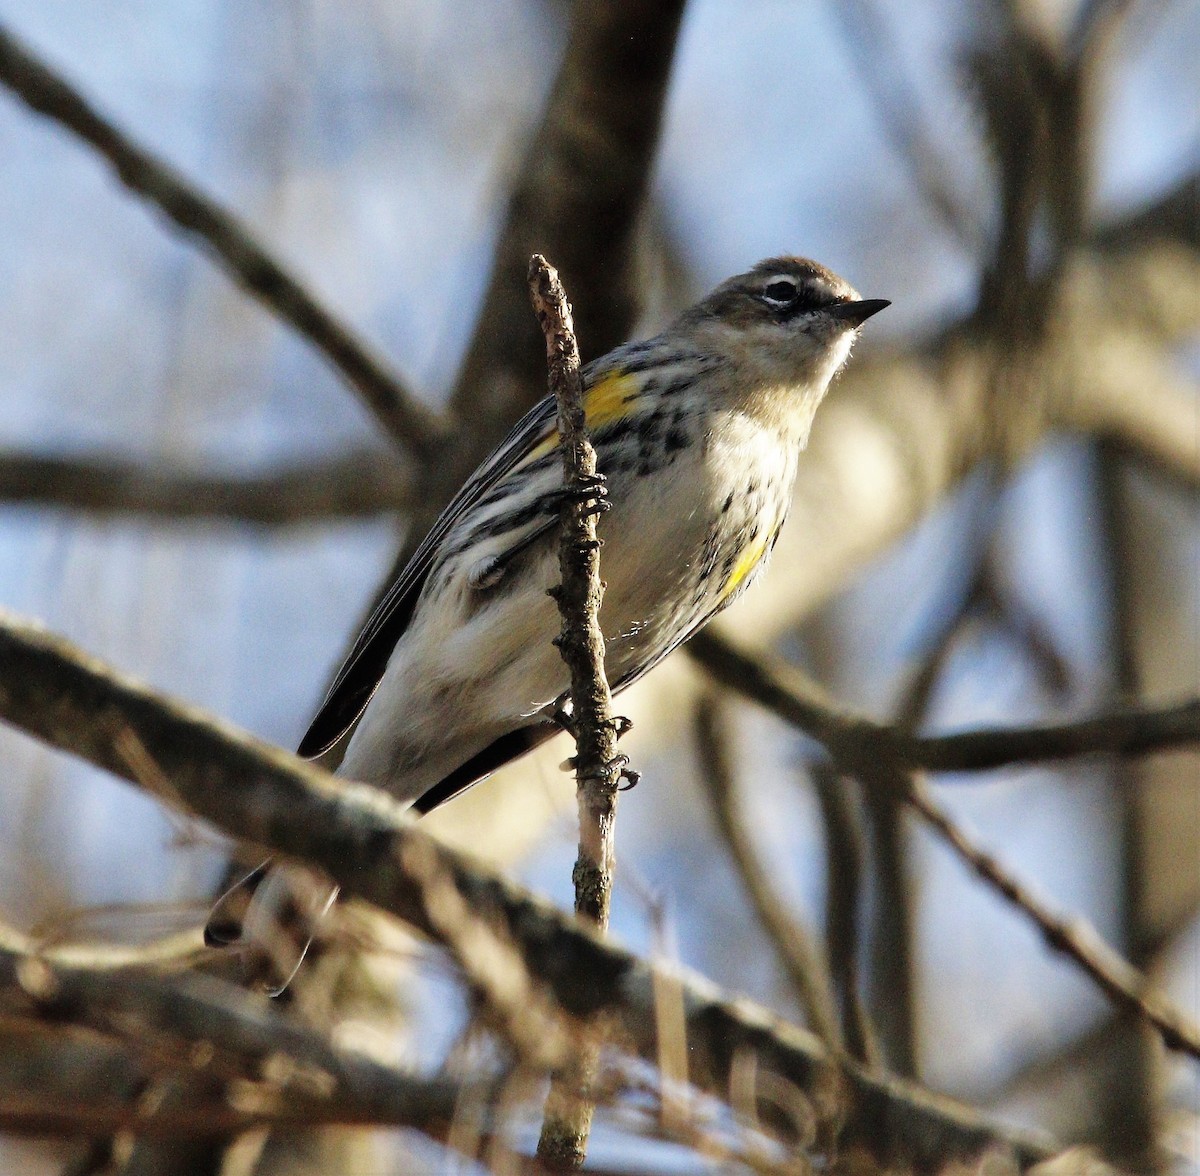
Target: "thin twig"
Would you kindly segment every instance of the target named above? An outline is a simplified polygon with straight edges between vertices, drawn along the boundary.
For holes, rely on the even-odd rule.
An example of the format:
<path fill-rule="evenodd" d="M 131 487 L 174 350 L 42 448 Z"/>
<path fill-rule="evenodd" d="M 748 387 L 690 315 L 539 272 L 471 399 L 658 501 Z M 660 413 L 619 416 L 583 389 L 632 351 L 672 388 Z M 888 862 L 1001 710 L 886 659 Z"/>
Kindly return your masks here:
<path fill-rule="evenodd" d="M 582 398 L 579 352 L 574 335 L 570 308 L 557 273 L 540 254 L 530 259 L 529 282 L 534 308 L 545 333 L 551 391 L 558 403 L 558 423 L 566 492 L 561 512 L 560 571 L 563 583 L 554 593 L 562 618 L 562 631 L 556 643 L 570 672 L 571 721 L 577 750 L 575 764 L 580 816 L 579 858 L 575 868 L 576 910 L 603 930 L 607 928 L 611 898 L 617 796 L 624 763 L 616 748 L 623 721 L 614 717 L 604 663 L 605 645 L 598 617 L 603 595 L 596 521 L 605 500 L 604 478 L 597 473 L 595 453 L 588 436 Z"/>
<path fill-rule="evenodd" d="M 871 765 L 883 757 L 904 769 L 970 773 L 990 771 L 1012 765 L 1041 763 L 1093 754 L 1132 756 L 1158 753 L 1200 744 L 1200 698 L 1160 708 L 1123 708 L 1077 721 L 1020 728 L 981 729 L 942 736 L 917 736 L 858 715 L 833 702 L 822 689 L 797 670 L 772 657 L 743 653 L 710 631 L 695 636 L 685 648 L 719 682 L 785 718 L 828 748 L 840 761 Z"/>
<path fill-rule="evenodd" d="M 573 1044 L 568 1027 L 559 1009 L 533 981 L 511 939 L 469 907 L 454 883 L 453 875 L 426 843 L 413 843 L 403 851 L 403 864 L 422 891 L 422 900 L 438 938 L 449 947 L 481 1005 L 483 1017 L 498 1030 L 523 1065 L 541 1073 L 564 1064 Z"/>
<path fill-rule="evenodd" d="M 193 811 L 230 835 L 307 862 L 325 871 L 343 890 L 399 917 L 424 934 L 437 936 L 421 886 L 402 865 L 405 845 L 427 843 L 472 909 L 486 912 L 516 945 L 527 967 L 567 1012 L 584 1019 L 604 1013 L 613 1020 L 620 1045 L 653 1062 L 657 1058 L 656 969 L 475 862 L 439 844 L 379 791 L 344 781 L 181 703 L 169 701 L 79 652 L 68 641 L 0 612 L 0 717 L 52 745 L 73 753 L 141 787 L 140 781 L 115 748 L 115 734 L 129 728 Z M 858 1143 L 883 1163 L 902 1158 L 919 1169 L 1001 1148 L 1025 1166 L 1046 1154 L 1046 1142 L 998 1125 L 959 1104 L 903 1082 L 865 1073 L 851 1063 L 836 1065 L 814 1036 L 696 976 L 674 974 L 686 1026 L 690 1083 L 727 1099 L 736 1060 L 751 1056 L 758 1068 L 796 1086 L 820 1113 L 823 1124 L 839 1124 L 842 1144 Z"/>
<path fill-rule="evenodd" d="M 616 749 L 620 725 L 614 716 L 604 663 L 605 644 L 598 617 L 603 597 L 596 520 L 604 503 L 605 487 L 587 431 L 583 401 L 580 358 L 569 305 L 557 271 L 538 253 L 529 261 L 528 284 L 534 309 L 545 336 L 550 392 L 556 398 L 565 495 L 562 507 L 559 555 L 561 585 L 553 591 L 563 622 L 556 644 L 570 672 L 571 730 L 576 745 L 575 766 L 579 819 L 579 849 L 573 873 L 576 913 L 606 931 L 609 920 L 615 856 L 615 819 L 623 762 Z M 596 1051 L 585 1049 L 567 1076 L 567 1084 L 552 1083 L 538 1149 L 539 1158 L 553 1168 L 567 1170 L 582 1167 L 595 1105 L 576 1096 L 595 1077 Z"/>
<path fill-rule="evenodd" d="M 1200 1028 L 1152 988 L 1140 972 L 1109 947 L 1084 920 L 1067 921 L 1051 911 L 992 857 L 978 850 L 928 794 L 913 769 L 919 757 L 905 758 L 904 747 L 945 745 L 948 740 L 908 739 L 894 729 L 850 718 L 825 703 L 821 690 L 797 671 L 768 664 L 733 649 L 710 635 L 704 635 L 698 660 L 725 685 L 763 705 L 821 742 L 839 765 L 871 787 L 899 797 L 939 833 L 984 881 L 1038 925 L 1049 947 L 1067 954 L 1114 1002 L 1136 1011 L 1158 1030 L 1167 1046 L 1200 1059 Z M 1099 749 L 1079 743 L 1079 727 L 1098 733 L 1103 748 L 1103 722 L 1091 719 L 1087 724 L 1017 733 L 1014 744 L 1026 759 L 1031 748 L 1054 749 L 1055 757 Z M 1178 734 L 1178 715 L 1166 718 L 1149 712 L 1137 715 L 1159 735 L 1173 740 Z M 1200 717 L 1200 702 L 1187 705 L 1193 725 Z M 949 756 L 955 767 L 982 766 L 972 754 L 964 766 Z M 972 735 L 952 737 L 948 744 L 952 750 Z M 990 733 L 983 746 L 992 750 L 997 735 Z M 1145 751 L 1144 729 L 1133 743 Z M 986 767 L 1012 761 L 1012 757 L 994 763 L 986 759 Z M 1065 741 L 1057 736 L 1067 729 L 1071 734 Z M 1122 747 L 1131 743 L 1127 732 Z"/>
<path fill-rule="evenodd" d="M 787 910 L 763 867 L 739 809 L 734 765 L 729 747 L 730 731 L 723 701 L 711 691 L 701 696 L 694 711 L 693 724 L 700 767 L 699 778 L 708 794 L 714 817 L 760 922 L 788 976 L 810 1027 L 832 1051 L 842 1047 L 834 1009 L 829 967 L 807 931 Z"/>
<path fill-rule="evenodd" d="M 403 511 L 413 501 L 411 473 L 392 455 L 371 448 L 337 457 L 287 465 L 250 475 L 203 473 L 145 465 L 109 456 L 72 457 L 0 451 L 0 502 L 70 510 L 88 514 L 138 516 L 178 521 L 227 521 L 260 526 L 286 526 L 306 522 L 375 516 Z"/>
<path fill-rule="evenodd" d="M 1156 991 L 1146 976 L 1106 944 L 1086 919 L 1064 917 L 1054 912 L 992 855 L 978 848 L 942 807 L 936 803 L 922 780 L 915 775 L 906 786 L 905 801 L 954 851 L 984 881 L 1030 919 L 1040 931 L 1048 947 L 1074 960 L 1114 1003 L 1141 1016 L 1159 1032 L 1166 1047 L 1200 1059 L 1200 1027 Z"/>
<path fill-rule="evenodd" d="M 98 111 L 76 90 L 0 26 L 0 81 L 36 112 L 49 117 L 84 141 L 111 163 L 123 185 L 159 208 L 178 227 L 201 238 L 226 273 L 316 347 L 367 404 L 389 437 L 419 456 L 427 455 L 446 433 L 446 423 L 418 400 L 370 347 L 317 300 L 252 234 L 236 217 L 200 192 L 171 167 L 134 142 Z"/>

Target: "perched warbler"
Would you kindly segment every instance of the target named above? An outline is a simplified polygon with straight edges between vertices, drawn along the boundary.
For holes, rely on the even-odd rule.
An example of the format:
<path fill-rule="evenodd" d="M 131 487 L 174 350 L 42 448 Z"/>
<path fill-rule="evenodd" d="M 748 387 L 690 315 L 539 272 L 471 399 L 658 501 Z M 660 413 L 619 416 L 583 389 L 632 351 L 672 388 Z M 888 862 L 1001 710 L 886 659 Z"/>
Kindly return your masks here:
<path fill-rule="evenodd" d="M 742 593 L 762 571 L 782 528 L 813 416 L 864 322 L 890 303 L 861 299 L 850 285 L 815 261 L 779 256 L 725 282 L 654 338 L 623 344 L 583 370 L 584 410 L 611 508 L 599 520 L 606 670 L 614 693 L 632 684 Z M 557 583 L 562 471 L 554 402 L 548 396 L 529 411 L 463 486 L 430 530 L 361 633 L 298 749 L 301 756 L 320 757 L 349 735 L 339 774 L 379 786 L 423 814 L 558 732 L 554 705 L 568 688 L 568 672 L 552 642 L 561 625 L 548 590 Z M 284 892 L 311 917 L 332 901 L 328 885 L 296 898 L 299 880 L 285 887 L 264 887 L 246 918 L 280 919 Z M 249 896 L 266 875 L 262 867 L 218 904 L 207 930 L 211 942 L 235 939 Z M 279 963 L 288 976 L 308 941 L 302 938 L 297 955 Z"/>

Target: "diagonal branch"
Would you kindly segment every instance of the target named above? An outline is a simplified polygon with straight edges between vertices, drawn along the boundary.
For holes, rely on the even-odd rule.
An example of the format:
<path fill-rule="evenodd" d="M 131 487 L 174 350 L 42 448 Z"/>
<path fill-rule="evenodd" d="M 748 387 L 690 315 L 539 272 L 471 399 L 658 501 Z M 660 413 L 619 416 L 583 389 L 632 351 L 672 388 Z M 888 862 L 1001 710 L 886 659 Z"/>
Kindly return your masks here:
<path fill-rule="evenodd" d="M 444 434 L 446 423 L 416 399 L 374 350 L 319 302 L 251 233 L 236 217 L 202 194 L 171 167 L 140 146 L 94 109 L 84 97 L 17 41 L 10 33 L 0 26 L 0 81 L 37 113 L 49 117 L 84 141 L 111 163 L 122 183 L 161 211 L 181 229 L 200 238 L 227 274 L 315 346 L 359 395 L 390 437 L 419 456 L 426 455 Z"/>
<path fill-rule="evenodd" d="M 1025 915 L 1041 933 L 1048 947 L 1067 956 L 1079 965 L 1113 1003 L 1142 1017 L 1159 1032 L 1166 1047 L 1200 1059 L 1200 1027 L 1159 993 L 1146 975 L 1111 948 L 1085 919 L 1064 917 L 1052 910 L 994 856 L 978 848 L 932 796 L 922 780 L 914 776 L 905 783 L 904 800 L 984 882 Z"/>
<path fill-rule="evenodd" d="M 1200 1059 L 1200 1028 L 1158 993 L 1144 975 L 1109 947 L 1084 920 L 1068 920 L 1054 912 L 991 856 L 978 849 L 931 797 L 914 770 L 924 759 L 942 768 L 990 768 L 1013 762 L 1058 758 L 1102 749 L 1131 753 L 1178 744 L 1181 726 L 1190 733 L 1184 741 L 1195 742 L 1200 721 L 1200 702 L 1189 703 L 1173 712 L 1146 712 L 1056 727 L 1013 732 L 975 732 L 943 738 L 907 737 L 893 729 L 850 717 L 825 703 L 821 690 L 799 674 L 749 657 L 704 634 L 695 656 L 722 684 L 760 703 L 822 743 L 838 765 L 871 787 L 904 801 L 984 880 L 1039 927 L 1049 947 L 1073 959 L 1113 1001 L 1138 1013 L 1158 1030 L 1166 1046 Z M 1108 720 L 1118 729 L 1115 739 L 1106 739 Z"/>
<path fill-rule="evenodd" d="M 831 1059 L 815 1038 L 747 1001 L 726 995 L 708 982 L 690 975 L 662 977 L 656 968 L 597 936 L 522 889 L 436 842 L 414 825 L 391 799 L 371 788 L 337 780 L 315 767 L 180 703 L 169 702 L 75 650 L 69 643 L 11 615 L 0 614 L 0 717 L 52 745 L 70 751 L 145 789 L 132 763 L 151 758 L 179 801 L 230 834 L 320 866 L 347 891 L 436 936 L 421 887 L 404 866 L 405 849 L 418 844 L 437 861 L 471 908 L 492 918 L 519 950 L 527 967 L 569 1014 L 584 1017 L 607 1014 L 626 1046 L 649 1060 L 657 1058 L 657 994 L 664 982 L 678 986 L 689 1050 L 690 1082 L 726 1098 L 734 1070 L 750 1056 L 759 1069 L 794 1086 L 812 1102 L 820 1126 L 840 1129 L 840 1144 L 859 1144 L 880 1160 L 908 1160 L 920 1168 L 998 1148 L 1026 1166 L 1047 1154 L 1042 1140 L 998 1126 L 961 1105 L 901 1082 L 885 1080 Z M 131 739 L 144 751 L 140 758 L 127 755 Z"/>
<path fill-rule="evenodd" d="M 399 512 L 411 504 L 412 480 L 395 456 L 371 449 L 325 460 L 291 464 L 249 476 L 209 474 L 151 467 L 110 456 L 68 457 L 0 451 L 0 503 L 60 508 L 88 514 L 153 517 L 174 521 L 227 521 L 262 526 L 284 526 L 314 521 L 367 517 Z"/>

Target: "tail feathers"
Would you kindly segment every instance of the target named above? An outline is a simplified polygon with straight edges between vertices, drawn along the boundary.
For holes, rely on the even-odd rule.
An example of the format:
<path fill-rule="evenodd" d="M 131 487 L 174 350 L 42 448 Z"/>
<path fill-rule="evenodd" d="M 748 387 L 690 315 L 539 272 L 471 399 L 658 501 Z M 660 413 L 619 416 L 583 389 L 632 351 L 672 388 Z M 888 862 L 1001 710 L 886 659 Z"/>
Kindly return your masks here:
<path fill-rule="evenodd" d="M 311 870 L 268 860 L 232 887 L 216 902 L 204 931 L 205 942 L 211 946 L 245 949 L 250 981 L 270 995 L 278 996 L 287 988 L 299 968 L 313 940 L 318 925 L 337 897 L 338 888 Z"/>

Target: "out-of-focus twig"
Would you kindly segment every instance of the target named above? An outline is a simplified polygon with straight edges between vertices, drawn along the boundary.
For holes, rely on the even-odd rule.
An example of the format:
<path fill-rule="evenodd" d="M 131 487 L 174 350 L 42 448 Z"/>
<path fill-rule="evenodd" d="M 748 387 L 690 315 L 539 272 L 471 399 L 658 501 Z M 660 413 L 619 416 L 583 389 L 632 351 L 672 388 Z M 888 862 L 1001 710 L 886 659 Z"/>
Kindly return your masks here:
<path fill-rule="evenodd" d="M 1161 995 L 1154 993 L 1145 977 L 1111 948 L 1082 920 L 1066 920 L 1052 911 L 993 857 L 978 849 L 930 795 L 915 771 L 918 759 L 904 756 L 902 749 L 938 744 L 955 752 L 957 741 L 971 740 L 976 733 L 940 739 L 907 737 L 895 730 L 849 719 L 821 700 L 821 691 L 796 671 L 789 672 L 790 683 L 784 686 L 779 671 L 734 650 L 704 633 L 699 659 L 722 683 L 762 704 L 821 742 L 841 767 L 862 779 L 867 786 L 889 792 L 905 802 L 951 846 L 978 875 L 1037 925 L 1049 946 L 1069 956 L 1115 1002 L 1138 1013 L 1157 1029 L 1167 1047 L 1200 1058 L 1200 1028 Z M 1022 732 L 1014 742 L 1024 759 L 1037 747 L 1061 757 L 1064 747 L 1076 753 L 1113 746 L 1104 742 L 1105 721 L 1092 720 L 1087 723 Z M 1182 708 L 1186 726 L 1200 725 L 1200 701 Z M 967 755 L 966 764 L 994 766 L 1012 759 Z M 984 733 L 979 747 L 992 754 L 999 748 L 997 733 Z M 1177 711 L 1166 716 L 1165 729 L 1172 732 L 1181 717 Z M 1150 715 L 1149 727 L 1157 729 L 1164 716 Z M 1139 745 L 1126 734 L 1117 746 Z M 1081 736 L 1096 736 L 1098 743 L 1081 742 Z"/>
<path fill-rule="evenodd" d="M 1200 698 L 1161 708 L 1126 708 L 1071 722 L 1019 728 L 981 729 L 950 735 L 920 736 L 856 715 L 833 702 L 821 688 L 796 669 L 766 655 L 743 653 L 713 632 L 696 635 L 685 648 L 718 681 L 793 723 L 826 747 L 844 765 L 871 765 L 882 757 L 898 768 L 970 773 L 989 771 L 1009 765 L 1039 763 L 1098 753 L 1126 756 L 1146 755 L 1200 744 Z"/>
<path fill-rule="evenodd" d="M 328 310 L 230 213 L 201 193 L 172 168 L 132 140 L 98 112 L 73 88 L 0 26 L 0 81 L 35 111 L 50 118 L 80 138 L 111 163 L 122 184 L 157 207 L 180 228 L 198 237 L 230 277 L 261 301 L 319 350 L 359 395 L 391 439 L 418 455 L 427 455 L 446 430 L 445 422 L 413 396 L 379 356 Z"/>
<path fill-rule="evenodd" d="M 1117 222 L 1103 226 L 1094 235 L 1094 243 L 1101 249 L 1116 249 L 1127 250 L 1137 245 L 1168 240 L 1178 241 L 1200 250 L 1200 218 L 1197 214 L 1197 205 L 1200 200 L 1200 172 L 1193 171 L 1175 184 L 1154 203 Z"/>
<path fill-rule="evenodd" d="M 658 1058 L 655 969 L 468 858 L 437 843 L 379 791 L 336 779 L 318 768 L 177 702 L 170 702 L 75 650 L 68 642 L 7 614 L 0 614 L 0 718 L 63 750 L 81 756 L 140 787 L 142 782 L 117 750 L 119 732 L 130 729 L 191 810 L 234 836 L 317 865 L 347 892 L 395 914 L 426 934 L 437 936 L 420 886 L 403 864 L 405 845 L 424 843 L 470 907 L 505 930 L 532 974 L 567 1013 L 582 1018 L 606 1014 L 623 1046 L 652 1061 Z M 1043 1141 L 996 1124 L 955 1102 L 831 1059 L 815 1037 L 747 1001 L 731 997 L 700 977 L 675 976 L 689 1048 L 689 1082 L 725 1098 L 737 1059 L 752 1057 L 761 1075 L 770 1074 L 797 1087 L 813 1108 L 819 1125 L 837 1125 L 843 1145 L 859 1144 L 882 1162 L 901 1158 L 921 1168 L 999 1148 L 1026 1167 L 1047 1153 Z"/>
<path fill-rule="evenodd" d="M 1092 492 L 1097 509 L 1097 529 L 1104 579 L 1100 591 L 1108 594 L 1109 693 L 1116 698 L 1137 696 L 1143 688 L 1134 598 L 1134 548 L 1123 461 L 1117 448 L 1102 442 L 1096 447 L 1097 470 Z M 1129 1009 L 1113 1028 L 1112 1043 L 1118 1060 L 1105 1092 L 1110 1108 L 1100 1128 L 1106 1152 L 1132 1171 L 1154 1166 L 1158 1120 L 1157 1108 L 1164 1092 L 1158 1049 L 1143 1023 Z M 1150 868 L 1149 840 L 1153 835 L 1153 797 L 1139 786 L 1139 763 L 1118 760 L 1112 769 L 1119 834 L 1111 868 L 1116 877 L 1118 941 L 1132 965 L 1142 971 L 1154 965 L 1147 930 L 1152 925 L 1156 891 L 1163 883 Z"/>
<path fill-rule="evenodd" d="M 533 307 L 545 337 L 550 390 L 557 403 L 559 446 L 562 455 L 564 500 L 561 510 L 559 557 L 561 584 L 553 591 L 563 623 L 556 643 L 570 673 L 571 731 L 576 746 L 575 765 L 579 820 L 578 856 L 573 872 L 576 913 L 606 931 L 612 896 L 618 788 L 624 766 L 616 748 L 621 725 L 614 716 L 604 662 L 605 644 L 599 618 L 603 594 L 596 520 L 604 503 L 605 486 L 586 427 L 579 352 L 570 309 L 558 272 L 538 253 L 528 261 L 528 283 Z M 538 1149 L 539 1158 L 554 1169 L 576 1169 L 584 1163 L 594 1105 L 573 1093 L 593 1079 L 597 1057 L 586 1049 L 573 1068 L 568 1090 L 556 1083 L 551 1087 Z"/>
<path fill-rule="evenodd" d="M 0 502 L 63 509 L 89 514 L 137 516 L 176 521 L 227 521 L 259 526 L 285 526 L 308 522 L 373 516 L 404 511 L 411 503 L 412 480 L 409 472 L 392 457 L 373 449 L 325 460 L 315 460 L 247 476 L 207 474 L 157 468 L 109 457 L 60 457 L 8 452 L 0 453 Z"/>
<path fill-rule="evenodd" d="M 207 1119 L 188 1110 L 157 1123 L 153 1102 L 107 1106 L 99 1089 L 75 1105 L 19 1105 L 12 1089 L 0 1091 L 0 1122 L 32 1129 L 98 1134 L 126 1125 L 148 1134 L 183 1132 L 205 1135 L 233 1132 L 263 1121 L 387 1122 L 420 1128 L 436 1136 L 446 1128 L 453 1114 L 458 1089 L 454 1083 L 420 1080 L 331 1042 L 311 1028 L 297 1025 L 264 999 L 197 973 L 164 978 L 147 972 L 51 962 L 14 930 L 0 927 L 0 999 L 7 1014 L 31 1021 L 68 1022 L 116 1037 L 135 1050 L 148 1051 L 161 1068 L 164 1058 L 174 1058 L 180 1073 L 215 1073 L 232 1082 L 241 1081 L 244 1098 L 227 1102 L 223 1113 Z"/>
<path fill-rule="evenodd" d="M 829 6 L 839 24 L 858 79 L 869 95 L 877 124 L 908 172 L 914 186 L 943 227 L 955 238 L 971 260 L 983 261 L 985 241 L 984 229 L 955 190 L 947 167 L 928 135 L 916 91 L 899 61 L 898 49 L 890 43 L 881 11 L 872 0 L 837 0 Z"/>
<path fill-rule="evenodd" d="M 827 761 L 810 765 L 812 781 L 822 813 L 827 859 L 827 880 L 825 906 L 825 922 L 830 972 L 841 1004 L 841 1017 L 847 1052 L 865 1065 L 878 1070 L 883 1062 L 879 1041 L 863 998 L 860 970 L 860 922 L 862 915 L 863 873 L 866 850 L 862 817 L 852 790 L 856 783 Z"/>
<path fill-rule="evenodd" d="M 786 908 L 762 865 L 739 809 L 735 767 L 729 744 L 731 736 L 724 702 L 710 691 L 698 699 L 693 720 L 700 770 L 699 777 L 707 792 L 716 822 L 757 914 L 791 982 L 811 1028 L 832 1051 L 842 1047 L 834 1010 L 829 969 L 809 933 Z"/>

